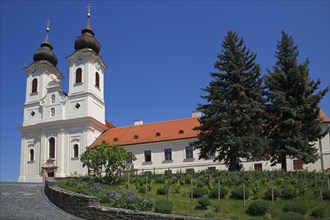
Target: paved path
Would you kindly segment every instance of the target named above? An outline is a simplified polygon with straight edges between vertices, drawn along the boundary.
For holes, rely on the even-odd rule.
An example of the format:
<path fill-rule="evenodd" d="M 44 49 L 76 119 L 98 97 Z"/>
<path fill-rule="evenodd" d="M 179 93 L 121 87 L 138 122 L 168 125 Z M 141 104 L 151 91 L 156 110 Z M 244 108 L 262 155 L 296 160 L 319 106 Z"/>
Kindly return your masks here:
<path fill-rule="evenodd" d="M 0 183 L 0 220 L 81 220 L 81 218 L 76 217 L 66 212 L 59 208 L 49 201 L 47 197 L 43 194 L 44 184 L 20 183 Z"/>

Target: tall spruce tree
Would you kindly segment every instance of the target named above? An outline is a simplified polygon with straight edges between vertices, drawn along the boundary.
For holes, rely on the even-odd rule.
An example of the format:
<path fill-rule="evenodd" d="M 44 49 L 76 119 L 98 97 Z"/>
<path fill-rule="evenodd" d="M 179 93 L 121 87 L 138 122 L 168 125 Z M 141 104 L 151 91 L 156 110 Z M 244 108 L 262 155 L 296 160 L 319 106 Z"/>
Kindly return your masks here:
<path fill-rule="evenodd" d="M 321 120 L 319 115 L 320 109 L 318 105 L 320 101 L 327 92 L 328 88 L 317 91 L 320 84 L 320 80 L 315 81 L 310 79 L 309 75 L 308 60 L 300 64 L 297 59 L 299 53 L 297 45 L 295 45 L 293 37 L 282 31 L 282 36 L 277 45 L 276 56 L 277 60 L 272 72 L 268 70 L 269 74 L 265 79 L 269 92 L 268 96 L 269 100 L 268 112 L 271 116 L 269 124 L 270 130 L 270 153 L 272 165 L 280 163 L 283 170 L 287 170 L 286 157 L 293 157 L 301 160 L 305 163 L 315 162 L 317 159 L 317 150 L 314 146 L 314 142 L 320 138 L 325 134 L 322 130 L 320 124 Z"/>
<path fill-rule="evenodd" d="M 243 40 L 235 32 L 229 31 L 222 44 L 222 50 L 214 67 L 219 71 L 210 74 L 214 78 L 205 89 L 202 89 L 207 95 L 201 97 L 207 100 L 207 104 L 199 104 L 198 111 L 202 112 L 202 116 L 200 119 L 201 126 L 194 128 L 199 131 L 198 140 L 191 145 L 200 150 L 199 158 L 208 159 L 210 152 L 218 152 L 213 161 L 222 161 L 227 166 L 229 171 L 235 171 L 241 168 L 241 159 L 262 159 L 266 143 L 263 133 L 263 129 L 262 125 L 264 122 L 263 118 L 264 112 L 263 84 L 260 75 L 260 67 L 255 63 L 256 55 L 247 48 Z"/>

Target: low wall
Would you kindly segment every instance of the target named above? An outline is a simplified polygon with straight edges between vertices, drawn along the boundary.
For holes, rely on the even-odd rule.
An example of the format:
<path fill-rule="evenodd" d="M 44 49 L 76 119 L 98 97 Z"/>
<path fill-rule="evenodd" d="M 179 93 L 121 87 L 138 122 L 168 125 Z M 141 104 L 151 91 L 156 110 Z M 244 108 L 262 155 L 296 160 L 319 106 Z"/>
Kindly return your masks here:
<path fill-rule="evenodd" d="M 150 212 L 143 212 L 124 209 L 115 208 L 107 207 L 100 206 L 100 202 L 98 198 L 90 196 L 80 195 L 82 194 L 75 193 L 62 189 L 57 186 L 57 182 L 53 179 L 47 179 L 45 183 L 45 193 L 49 200 L 62 209 L 72 214 L 80 217 L 85 219 L 96 220 L 158 220 L 205 220 L 206 218 L 199 217 L 185 216 L 165 214 Z"/>

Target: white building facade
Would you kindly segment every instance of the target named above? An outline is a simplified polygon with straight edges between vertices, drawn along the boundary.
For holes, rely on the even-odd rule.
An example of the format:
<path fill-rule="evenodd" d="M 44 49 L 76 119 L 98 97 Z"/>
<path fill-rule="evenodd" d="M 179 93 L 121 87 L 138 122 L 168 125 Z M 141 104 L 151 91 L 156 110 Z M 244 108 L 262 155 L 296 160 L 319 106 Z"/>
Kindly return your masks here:
<path fill-rule="evenodd" d="M 100 143 L 104 140 L 111 144 L 117 144 L 125 147 L 127 151 L 135 154 L 137 160 L 133 162 L 134 169 L 138 172 L 148 171 L 161 172 L 168 170 L 179 172 L 194 169 L 194 171 L 209 169 L 226 169 L 223 163 L 212 161 L 216 153 L 210 152 L 210 158 L 206 160 L 198 160 L 199 152 L 190 147 L 190 143 L 197 139 L 198 133 L 193 128 L 199 125 L 199 115 L 195 113 L 190 118 L 147 124 L 137 120 L 133 126 L 117 128 L 105 120 L 104 87 L 104 73 L 106 66 L 99 55 L 100 45 L 96 39 L 90 25 L 88 16 L 87 26 L 82 30 L 82 35 L 77 37 L 74 47 L 75 51 L 67 59 L 69 66 L 69 84 L 68 95 L 64 92 L 61 83 L 64 77 L 56 67 L 57 63 L 57 58 L 49 41 L 47 31 L 46 38 L 34 55 L 34 62 L 24 69 L 26 76 L 26 96 L 24 106 L 24 113 L 23 126 L 19 129 L 21 133 L 21 146 L 20 175 L 17 181 L 24 182 L 42 182 L 45 177 L 66 177 L 74 173 L 87 174 L 87 168 L 83 168 L 79 158 L 89 145 Z M 310 164 L 303 164 L 298 160 L 291 158 L 287 159 L 288 170 L 304 169 L 321 171 L 330 170 L 330 146 L 329 133 L 315 144 L 320 157 L 316 163 Z M 242 161 L 245 170 L 265 169 L 269 170 L 277 169 L 281 167 L 271 167 L 269 161 Z M 330 119 L 321 111 L 323 131 L 329 127 Z"/>

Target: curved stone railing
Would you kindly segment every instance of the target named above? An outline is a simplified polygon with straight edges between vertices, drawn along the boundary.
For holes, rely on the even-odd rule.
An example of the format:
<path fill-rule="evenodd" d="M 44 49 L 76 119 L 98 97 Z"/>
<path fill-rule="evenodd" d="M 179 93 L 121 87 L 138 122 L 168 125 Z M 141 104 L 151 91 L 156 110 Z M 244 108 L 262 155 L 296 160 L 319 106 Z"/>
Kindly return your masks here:
<path fill-rule="evenodd" d="M 57 182 L 52 178 L 47 178 L 45 182 L 45 194 L 50 201 L 62 209 L 74 215 L 85 219 L 94 220 L 134 220 L 138 219 L 149 220 L 204 220 L 207 218 L 188 216 L 184 216 L 167 214 L 163 214 L 151 212 L 147 212 L 137 211 L 115 208 L 100 206 L 100 201 L 97 197 L 87 196 L 62 189 L 57 186 Z"/>

